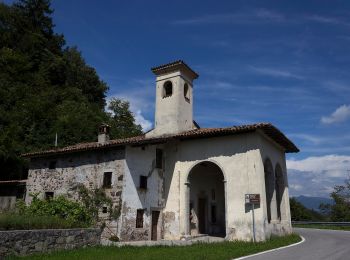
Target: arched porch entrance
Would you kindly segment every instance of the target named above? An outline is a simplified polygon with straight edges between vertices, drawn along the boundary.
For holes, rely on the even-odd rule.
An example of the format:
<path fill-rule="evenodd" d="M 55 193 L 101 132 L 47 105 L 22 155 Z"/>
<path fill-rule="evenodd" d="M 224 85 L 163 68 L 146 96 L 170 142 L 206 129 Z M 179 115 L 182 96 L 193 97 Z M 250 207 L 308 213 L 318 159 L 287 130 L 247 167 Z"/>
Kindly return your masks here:
<path fill-rule="evenodd" d="M 218 236 L 225 237 L 226 233 L 225 206 L 225 180 L 224 175 L 219 166 L 212 162 L 204 161 L 194 166 L 191 170 L 188 176 L 189 194 L 188 193 L 189 213 L 189 235 L 194 236 L 201 234 L 205 234 L 213 236 Z"/>

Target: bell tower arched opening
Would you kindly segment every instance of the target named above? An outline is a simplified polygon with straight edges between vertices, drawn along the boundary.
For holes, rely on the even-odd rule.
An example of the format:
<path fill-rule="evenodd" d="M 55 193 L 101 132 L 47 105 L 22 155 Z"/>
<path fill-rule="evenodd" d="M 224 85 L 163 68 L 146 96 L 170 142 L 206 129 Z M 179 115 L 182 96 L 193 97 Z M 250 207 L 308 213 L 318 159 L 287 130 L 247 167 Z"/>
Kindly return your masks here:
<path fill-rule="evenodd" d="M 152 72 L 156 75 L 156 99 L 155 116 L 154 129 L 146 133 L 146 137 L 154 137 L 169 134 L 176 134 L 195 129 L 193 121 L 193 81 L 198 78 L 198 74 L 182 61 L 177 61 L 152 68 Z"/>

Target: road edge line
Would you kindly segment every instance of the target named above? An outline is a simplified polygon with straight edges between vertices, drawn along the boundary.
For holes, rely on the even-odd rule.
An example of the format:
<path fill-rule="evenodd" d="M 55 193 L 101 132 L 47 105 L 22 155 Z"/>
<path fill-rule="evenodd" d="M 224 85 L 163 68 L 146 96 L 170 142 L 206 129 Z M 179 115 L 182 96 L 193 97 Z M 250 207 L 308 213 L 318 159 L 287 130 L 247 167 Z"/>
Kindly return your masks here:
<path fill-rule="evenodd" d="M 350 232 L 350 230 L 341 230 L 329 229 L 315 228 L 307 228 L 297 227 L 297 229 L 301 229 L 308 230 L 308 229 L 312 230 L 327 231 L 334 231 L 339 232 L 337 231 L 346 232 Z"/>
<path fill-rule="evenodd" d="M 271 252 L 277 251 L 287 248 L 291 247 L 296 246 L 305 242 L 306 241 L 304 237 L 300 235 L 298 236 L 300 236 L 302 240 L 296 243 L 289 245 L 277 248 L 272 249 L 265 251 L 241 257 L 232 259 L 233 260 L 238 260 L 247 259 L 247 258 L 256 256 Z"/>

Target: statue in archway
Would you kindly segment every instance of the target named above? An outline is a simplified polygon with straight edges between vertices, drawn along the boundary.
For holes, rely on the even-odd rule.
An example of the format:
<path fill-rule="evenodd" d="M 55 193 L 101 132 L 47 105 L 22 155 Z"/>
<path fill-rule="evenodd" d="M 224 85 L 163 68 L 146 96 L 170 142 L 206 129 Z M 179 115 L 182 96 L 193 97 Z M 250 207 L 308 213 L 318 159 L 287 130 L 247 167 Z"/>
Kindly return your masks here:
<path fill-rule="evenodd" d="M 190 210 L 190 234 L 193 236 L 195 236 L 199 234 L 198 229 L 198 218 L 195 211 L 193 207 L 191 207 Z"/>

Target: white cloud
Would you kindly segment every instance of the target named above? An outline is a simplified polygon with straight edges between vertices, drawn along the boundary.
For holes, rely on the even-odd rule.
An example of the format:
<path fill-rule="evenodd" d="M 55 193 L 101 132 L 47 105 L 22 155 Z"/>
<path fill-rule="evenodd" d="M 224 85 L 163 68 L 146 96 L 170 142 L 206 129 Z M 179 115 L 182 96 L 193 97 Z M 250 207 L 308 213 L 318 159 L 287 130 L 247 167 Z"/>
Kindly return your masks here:
<path fill-rule="evenodd" d="M 296 138 L 301 139 L 316 145 L 323 143 L 325 140 L 325 138 L 324 137 L 320 137 L 307 134 L 297 133 L 295 134 L 291 134 L 287 135 L 293 138 Z"/>
<path fill-rule="evenodd" d="M 263 19 L 277 20 L 282 21 L 280 20 L 284 20 L 285 17 L 281 14 L 267 9 L 259 9 L 255 11 L 256 16 Z"/>
<path fill-rule="evenodd" d="M 142 114 L 141 110 L 137 110 L 136 113 L 134 113 L 135 120 L 136 124 L 137 124 L 141 125 L 142 128 L 144 132 L 145 132 L 151 129 L 152 128 L 152 124 L 151 121 L 148 120 L 144 118 L 144 116 Z"/>
<path fill-rule="evenodd" d="M 125 85 L 126 91 L 114 93 L 107 97 L 107 105 L 109 100 L 114 97 L 126 100 L 130 103 L 130 111 L 134 114 L 135 122 L 141 125 L 143 131 L 147 131 L 151 129 L 153 124 L 145 115 L 149 115 L 154 113 L 154 79 L 133 79 L 132 81 L 125 83 L 118 83 L 118 85 Z"/>
<path fill-rule="evenodd" d="M 277 69 L 271 68 L 263 68 L 259 67 L 251 66 L 251 69 L 259 74 L 271 76 L 275 77 L 290 78 L 300 79 L 304 79 L 304 77 L 300 75 L 295 74 L 291 72 Z"/>
<path fill-rule="evenodd" d="M 338 108 L 329 116 L 324 116 L 321 118 L 321 122 L 324 124 L 330 124 L 343 122 L 350 118 L 350 105 L 343 105 Z"/>
<path fill-rule="evenodd" d="M 173 25 L 193 25 L 214 24 L 254 24 L 264 22 L 280 22 L 284 20 L 284 16 L 281 14 L 270 10 L 264 9 L 257 9 L 250 12 L 225 13 L 217 14 L 211 14 L 189 18 L 190 19 L 177 20 L 172 22 Z"/>
<path fill-rule="evenodd" d="M 306 19 L 311 21 L 321 23 L 335 25 L 341 25 L 350 26 L 350 23 L 347 22 L 337 17 L 322 16 L 318 15 L 314 15 L 306 17 Z"/>
<path fill-rule="evenodd" d="M 292 170 L 296 170 L 308 174 L 315 176 L 321 177 L 342 177 L 346 178 L 347 172 L 350 168 L 350 156 L 344 155 L 324 155 L 326 156 L 310 157 L 300 160 L 287 160 L 287 168 Z"/>
<path fill-rule="evenodd" d="M 303 195 L 308 196 L 329 197 L 329 194 L 332 192 L 335 185 L 342 185 L 348 177 L 350 166 L 350 156 L 342 155 L 324 155 L 326 156 L 310 157 L 300 160 L 293 159 L 287 160 L 288 177 L 289 181 L 290 192 L 292 196 L 296 196 Z"/>
<path fill-rule="evenodd" d="M 344 92 L 350 92 L 350 87 L 348 83 L 349 82 L 344 82 L 337 80 L 331 80 L 329 81 L 323 82 L 324 87 L 328 90 L 331 91 L 338 93 L 342 95 L 344 95 Z"/>
<path fill-rule="evenodd" d="M 303 188 L 303 186 L 299 184 L 290 184 L 290 188 L 297 191 L 301 191 Z"/>
<path fill-rule="evenodd" d="M 143 114 L 143 109 L 146 109 L 148 106 L 145 101 L 141 98 L 139 97 L 135 97 L 127 95 L 121 94 L 116 94 L 118 95 L 109 96 L 107 99 L 107 107 L 110 100 L 114 97 L 122 99 L 128 101 L 130 105 L 130 110 L 133 114 L 135 119 L 135 123 L 141 125 L 143 131 L 145 132 L 151 129 L 152 127 L 152 123 L 151 121 L 146 119 Z"/>

